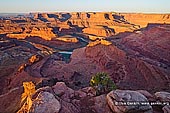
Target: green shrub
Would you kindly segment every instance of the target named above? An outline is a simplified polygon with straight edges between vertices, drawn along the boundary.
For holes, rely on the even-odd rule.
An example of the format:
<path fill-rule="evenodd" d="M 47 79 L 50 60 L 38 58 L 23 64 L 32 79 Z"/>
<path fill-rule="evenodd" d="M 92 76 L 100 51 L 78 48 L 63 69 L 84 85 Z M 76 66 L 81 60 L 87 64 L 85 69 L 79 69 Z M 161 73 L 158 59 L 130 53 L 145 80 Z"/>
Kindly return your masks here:
<path fill-rule="evenodd" d="M 112 90 L 116 89 L 116 85 L 114 83 L 109 77 L 107 73 L 101 72 L 103 73 L 98 73 L 93 76 L 92 77 L 90 81 L 90 86 L 92 86 L 96 91 L 96 95 L 98 95 L 110 92 Z"/>

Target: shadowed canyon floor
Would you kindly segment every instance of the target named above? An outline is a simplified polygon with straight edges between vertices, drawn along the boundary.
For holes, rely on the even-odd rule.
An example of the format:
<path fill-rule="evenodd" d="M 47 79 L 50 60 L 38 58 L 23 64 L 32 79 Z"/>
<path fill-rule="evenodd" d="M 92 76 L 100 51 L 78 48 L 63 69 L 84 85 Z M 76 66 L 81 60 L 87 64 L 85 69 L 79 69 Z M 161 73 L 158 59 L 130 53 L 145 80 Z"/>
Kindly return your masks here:
<path fill-rule="evenodd" d="M 91 12 L 87 13 L 83 12 L 76 13 L 33 13 L 17 16 L 0 16 L 0 107 L 0 113 L 22 113 L 24 112 L 43 113 L 67 113 L 125 113 L 131 111 L 135 113 L 169 113 L 170 109 L 168 105 L 163 105 L 153 106 L 149 105 L 142 107 L 114 106 L 114 100 L 143 101 L 154 102 L 161 101 L 166 101 L 170 102 L 170 78 L 170 14 L 138 14 L 99 12 Z M 93 88 L 88 85 L 92 76 L 99 72 L 103 72 L 107 73 L 117 86 L 117 90 L 114 90 L 107 94 L 96 96 Z M 22 94 L 25 94 L 29 100 L 24 103 L 21 103 Z M 29 83 L 23 86 L 25 82 Z"/>

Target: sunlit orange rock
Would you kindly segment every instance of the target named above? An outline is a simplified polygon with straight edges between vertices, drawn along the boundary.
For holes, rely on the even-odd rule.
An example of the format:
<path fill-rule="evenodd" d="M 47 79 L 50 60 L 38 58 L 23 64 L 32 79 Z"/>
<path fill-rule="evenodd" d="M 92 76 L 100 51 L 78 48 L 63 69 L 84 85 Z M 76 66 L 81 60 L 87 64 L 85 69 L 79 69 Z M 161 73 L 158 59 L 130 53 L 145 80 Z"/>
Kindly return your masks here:
<path fill-rule="evenodd" d="M 164 24 L 162 23 L 168 23 L 166 24 L 170 23 L 170 14 L 149 14 L 135 13 L 121 13 L 122 17 L 123 15 L 125 19 L 129 22 L 134 24 L 139 25 L 142 27 L 146 27 L 148 23 L 160 23 Z"/>
<path fill-rule="evenodd" d="M 11 38 L 24 39 L 27 37 L 32 37 L 37 36 L 42 38 L 46 40 L 52 40 L 50 39 L 57 37 L 55 36 L 58 36 L 53 33 L 51 28 L 39 28 L 33 27 L 35 28 L 30 29 L 30 33 L 25 33 L 26 31 L 22 33 L 17 34 L 15 33 L 7 34 L 7 36 Z"/>
<path fill-rule="evenodd" d="M 92 34 L 98 36 L 103 36 L 104 37 L 114 35 L 114 30 L 109 28 L 105 28 L 102 26 L 92 26 L 94 27 L 85 28 L 83 29 L 83 33 Z"/>
<path fill-rule="evenodd" d="M 112 43 L 103 39 L 99 39 L 101 40 L 97 40 L 93 42 L 90 42 L 87 46 L 87 47 L 94 46 L 99 44 L 106 45 L 107 46 L 112 44 Z"/>
<path fill-rule="evenodd" d="M 37 57 L 38 56 L 35 55 L 31 56 L 31 58 L 29 60 L 30 63 L 35 63 L 33 62 L 37 61 Z"/>
<path fill-rule="evenodd" d="M 78 39 L 75 37 L 69 35 L 65 35 L 67 36 L 64 36 L 56 38 L 58 40 L 66 42 L 70 42 L 74 43 L 78 42 Z"/>
<path fill-rule="evenodd" d="M 35 89 L 35 85 L 31 82 L 25 82 L 23 83 L 24 91 L 24 92 L 21 97 L 21 106 L 23 104 L 22 108 L 16 113 L 19 113 L 25 112 L 29 111 L 32 105 L 32 96 L 35 92 L 36 90 Z"/>

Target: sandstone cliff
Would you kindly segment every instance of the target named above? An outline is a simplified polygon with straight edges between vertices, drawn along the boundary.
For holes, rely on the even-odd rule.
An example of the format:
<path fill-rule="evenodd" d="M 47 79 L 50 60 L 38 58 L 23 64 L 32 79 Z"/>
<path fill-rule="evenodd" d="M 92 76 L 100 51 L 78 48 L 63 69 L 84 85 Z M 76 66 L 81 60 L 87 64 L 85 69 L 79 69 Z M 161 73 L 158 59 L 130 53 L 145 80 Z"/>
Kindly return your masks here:
<path fill-rule="evenodd" d="M 22 31 L 25 33 L 15 34 L 7 34 L 7 36 L 11 38 L 24 39 L 27 37 L 34 37 L 35 36 L 40 37 L 46 40 L 51 40 L 51 39 L 56 37 L 57 36 L 53 33 L 51 28 L 39 28 L 33 27 L 35 28 L 31 28 L 29 33 L 25 32 L 27 31 Z"/>

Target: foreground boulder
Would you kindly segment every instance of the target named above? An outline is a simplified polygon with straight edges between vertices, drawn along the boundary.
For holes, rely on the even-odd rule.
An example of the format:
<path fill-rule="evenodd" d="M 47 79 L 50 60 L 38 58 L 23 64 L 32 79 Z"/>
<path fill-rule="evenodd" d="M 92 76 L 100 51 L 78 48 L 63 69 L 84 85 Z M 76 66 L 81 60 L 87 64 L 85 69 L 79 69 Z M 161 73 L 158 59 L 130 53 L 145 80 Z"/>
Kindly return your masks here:
<path fill-rule="evenodd" d="M 76 94 L 74 90 L 68 87 L 67 86 L 64 82 L 57 82 L 56 85 L 55 84 L 52 88 L 56 96 L 58 96 L 59 100 L 60 98 L 61 108 L 60 113 L 80 113 L 81 109 L 80 111 L 80 101 L 77 99 L 76 99 Z M 79 97 L 77 97 L 77 98 L 81 98 Z"/>
<path fill-rule="evenodd" d="M 168 92 L 156 92 L 155 95 L 158 100 L 162 101 L 166 101 L 170 102 L 170 93 Z"/>
<path fill-rule="evenodd" d="M 170 93 L 169 92 L 165 92 L 161 91 L 163 92 L 157 92 L 156 91 L 155 96 L 160 103 L 161 101 L 163 108 L 162 109 L 164 113 L 170 113 L 170 104 L 169 106 L 170 102 Z"/>
<path fill-rule="evenodd" d="M 50 87 L 46 86 L 48 87 L 39 88 L 37 91 L 35 88 L 36 87 L 33 82 L 25 82 L 23 83 L 24 91 L 24 92 L 21 97 L 21 106 L 23 103 L 23 105 L 19 111 L 16 113 L 26 113 L 24 112 L 29 113 L 58 113 L 61 108 L 61 107 L 60 103 L 51 92 L 52 92 Z"/>
<path fill-rule="evenodd" d="M 60 100 L 61 106 L 61 108 L 60 113 L 111 113 L 111 110 L 110 110 L 106 100 L 106 95 L 95 96 L 95 93 L 93 88 L 91 87 L 87 87 L 76 91 L 70 88 L 63 82 L 57 82 L 55 86 L 52 87 L 53 91 L 54 91 L 55 95 L 57 95 Z"/>
<path fill-rule="evenodd" d="M 170 113 L 170 106 L 168 105 L 167 105 L 162 108 L 162 109 L 164 113 Z"/>
<path fill-rule="evenodd" d="M 143 95 L 140 93 L 135 91 L 125 90 L 114 90 L 116 91 L 111 91 L 111 92 L 107 94 L 107 101 L 109 105 L 113 112 L 120 113 L 128 113 L 126 112 L 131 113 L 152 113 L 152 108 L 149 104 L 145 105 L 141 105 L 140 102 L 148 102 L 147 98 Z"/>
<path fill-rule="evenodd" d="M 91 99 L 89 100 L 92 100 L 93 104 L 94 103 L 91 107 L 95 112 L 96 113 L 112 113 L 112 111 L 110 110 L 106 100 L 106 95 L 104 94 L 99 96 L 98 96 Z"/>
<path fill-rule="evenodd" d="M 59 113 L 59 111 L 61 108 L 61 106 L 59 102 L 54 96 L 54 95 L 48 92 L 40 92 L 36 99 L 35 100 L 34 102 L 33 100 L 32 106 L 30 110 L 31 113 Z"/>
<path fill-rule="evenodd" d="M 57 95 L 58 96 L 65 101 L 70 102 L 71 101 L 70 98 L 74 96 L 74 90 L 66 86 L 67 85 L 63 82 L 57 82 L 55 86 L 52 87 L 53 90 L 56 96 Z"/>
<path fill-rule="evenodd" d="M 153 95 L 147 91 L 145 90 L 135 90 L 145 96 L 148 100 L 149 101 L 155 101 L 157 99 L 153 96 L 155 95 Z"/>

